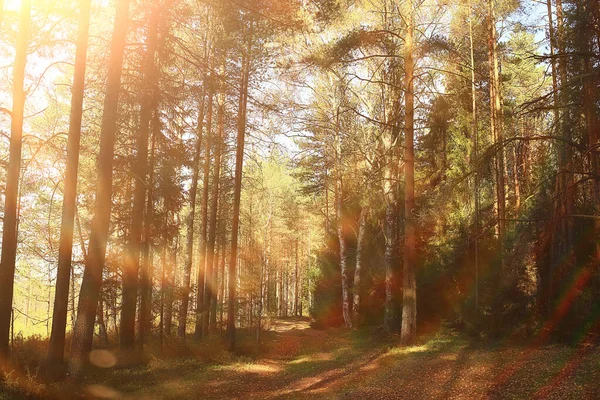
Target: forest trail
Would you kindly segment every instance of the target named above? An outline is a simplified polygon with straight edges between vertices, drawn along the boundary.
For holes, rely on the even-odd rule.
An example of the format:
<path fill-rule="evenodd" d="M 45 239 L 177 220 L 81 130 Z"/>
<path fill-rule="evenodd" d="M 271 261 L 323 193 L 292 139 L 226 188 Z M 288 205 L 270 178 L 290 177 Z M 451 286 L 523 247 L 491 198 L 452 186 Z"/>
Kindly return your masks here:
<path fill-rule="evenodd" d="M 600 393 L 600 348 L 588 345 L 577 348 L 554 346 L 533 349 L 525 347 L 476 347 L 455 336 L 449 335 L 437 336 L 419 346 L 404 349 L 395 346 L 396 340 L 382 341 L 373 330 L 354 332 L 341 329 L 316 330 L 310 327 L 308 320 L 296 318 L 274 320 L 265 334 L 260 356 L 232 356 L 224 354 L 210 360 L 198 357 L 161 360 L 155 359 L 145 366 L 108 372 L 100 381 L 86 386 L 85 393 L 92 398 L 159 399 L 352 399 L 441 399 L 528 398 L 593 399 Z"/>

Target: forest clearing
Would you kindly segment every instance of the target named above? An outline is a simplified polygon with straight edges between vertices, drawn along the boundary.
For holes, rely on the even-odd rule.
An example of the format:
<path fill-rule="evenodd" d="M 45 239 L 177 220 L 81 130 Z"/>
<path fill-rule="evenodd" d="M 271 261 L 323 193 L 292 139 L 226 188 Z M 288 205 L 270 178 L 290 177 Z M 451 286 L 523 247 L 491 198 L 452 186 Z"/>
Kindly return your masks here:
<path fill-rule="evenodd" d="M 361 399 L 596 398 L 600 396 L 600 2 L 596 0 L 0 0 L 0 395 L 6 398 L 356 398 Z"/>

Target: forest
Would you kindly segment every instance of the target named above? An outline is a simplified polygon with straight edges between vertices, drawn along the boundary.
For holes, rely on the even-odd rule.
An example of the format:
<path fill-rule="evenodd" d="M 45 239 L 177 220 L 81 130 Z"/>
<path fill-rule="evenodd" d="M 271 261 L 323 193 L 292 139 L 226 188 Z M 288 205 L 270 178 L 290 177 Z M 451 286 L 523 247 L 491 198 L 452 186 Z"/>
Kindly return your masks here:
<path fill-rule="evenodd" d="M 600 71 L 600 2 L 593 0 L 0 0 L 0 399 L 228 399 L 232 398 L 483 399 L 523 398 L 594 399 L 600 394 Z"/>

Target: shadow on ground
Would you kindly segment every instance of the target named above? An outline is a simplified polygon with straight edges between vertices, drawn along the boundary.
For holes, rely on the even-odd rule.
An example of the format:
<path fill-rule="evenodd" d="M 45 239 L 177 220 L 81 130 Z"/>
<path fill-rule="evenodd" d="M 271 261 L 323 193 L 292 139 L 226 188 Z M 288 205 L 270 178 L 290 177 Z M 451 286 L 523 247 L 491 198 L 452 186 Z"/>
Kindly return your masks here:
<path fill-rule="evenodd" d="M 257 350 L 242 342 L 241 354 L 233 355 L 217 348 L 218 344 L 205 344 L 205 352 L 191 348 L 189 357 L 153 358 L 144 366 L 110 370 L 91 376 L 81 387 L 55 387 L 52 393 L 77 393 L 87 398 L 150 399 L 340 399 L 485 399 L 520 398 L 593 399 L 600 391 L 600 348 L 590 345 L 582 345 L 577 348 L 551 346 L 539 348 L 470 346 L 464 339 L 448 333 L 434 337 L 419 346 L 400 348 L 396 337 L 381 339 L 381 333 L 371 329 L 352 331 L 340 329 L 317 330 L 310 327 L 307 319 L 291 318 L 275 320 L 263 337 L 263 343 Z"/>

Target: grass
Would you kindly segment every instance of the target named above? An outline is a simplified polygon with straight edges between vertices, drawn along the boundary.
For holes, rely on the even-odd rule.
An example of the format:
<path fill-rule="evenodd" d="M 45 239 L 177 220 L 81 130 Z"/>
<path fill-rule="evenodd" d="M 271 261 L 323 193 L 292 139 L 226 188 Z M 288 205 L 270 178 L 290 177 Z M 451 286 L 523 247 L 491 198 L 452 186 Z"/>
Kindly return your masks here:
<path fill-rule="evenodd" d="M 190 346 L 184 351 L 176 346 L 166 355 L 147 354 L 144 365 L 128 366 L 121 361 L 113 368 L 96 370 L 80 383 L 49 386 L 38 383 L 34 377 L 9 378 L 5 384 L 14 390 L 28 382 L 32 394 L 61 398 L 99 398 L 172 399 L 221 398 L 266 399 L 271 398 L 312 399 L 359 398 L 369 399 L 492 398 L 540 398 L 593 399 L 600 390 L 600 349 L 592 345 L 569 347 L 555 345 L 542 347 L 472 344 L 462 336 L 448 332 L 431 337 L 416 346 L 405 348 L 397 347 L 398 337 L 382 338 L 380 332 L 368 328 L 357 332 L 340 329 L 318 330 L 308 328 L 308 321 L 289 319 L 276 321 L 272 331 L 265 333 L 263 346 L 253 344 L 250 335 L 240 343 L 239 353 L 232 354 L 225 351 L 218 338 L 200 346 Z"/>

